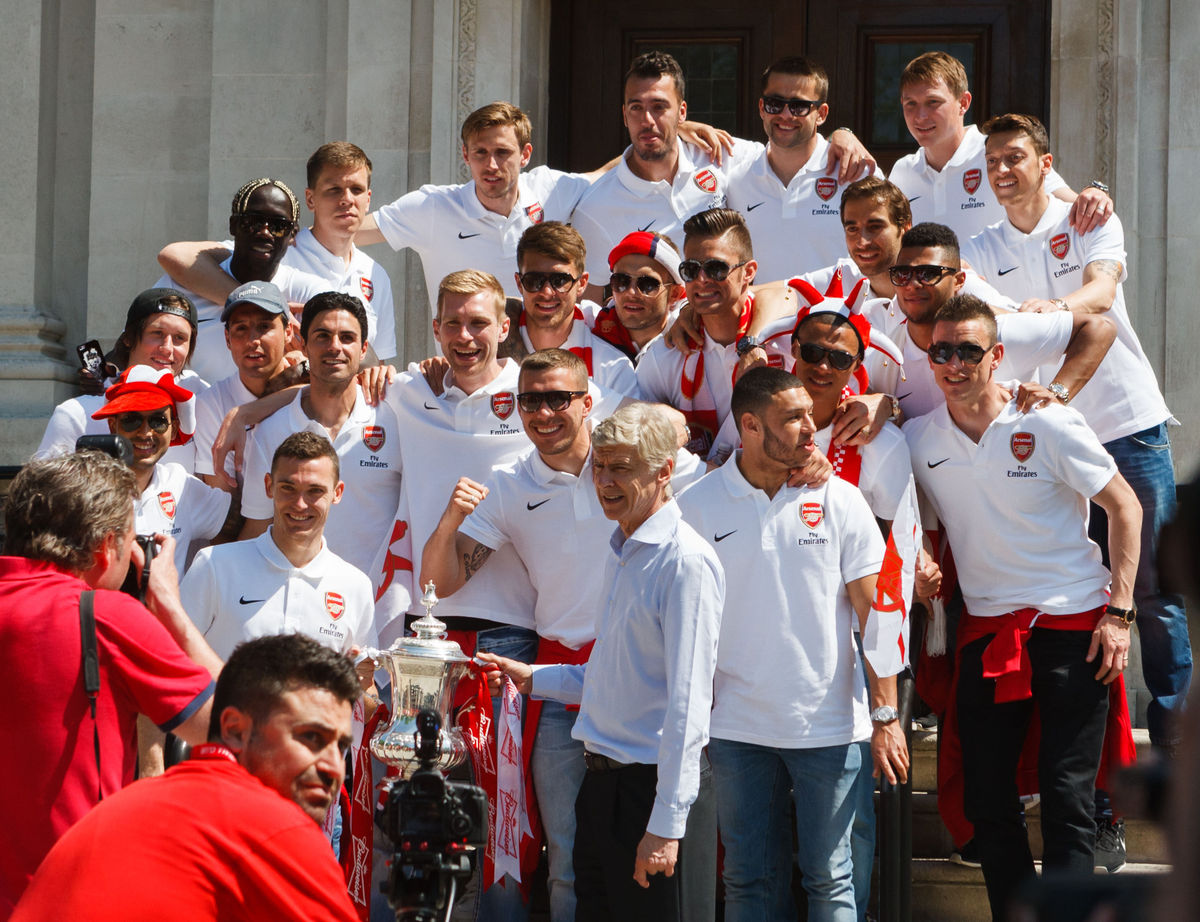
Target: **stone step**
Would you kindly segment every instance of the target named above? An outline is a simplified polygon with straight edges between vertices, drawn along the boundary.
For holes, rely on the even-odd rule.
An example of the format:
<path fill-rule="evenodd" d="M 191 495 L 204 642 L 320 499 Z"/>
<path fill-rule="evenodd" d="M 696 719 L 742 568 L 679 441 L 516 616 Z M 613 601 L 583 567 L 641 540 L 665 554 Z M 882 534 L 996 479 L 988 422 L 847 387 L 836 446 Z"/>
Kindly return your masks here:
<path fill-rule="evenodd" d="M 914 791 L 935 791 L 937 787 L 936 752 L 937 742 L 937 730 L 913 730 L 911 750 L 913 785 Z M 1133 734 L 1139 760 L 1150 755 L 1151 747 L 1148 730 L 1140 728 L 1134 728 Z"/>
<path fill-rule="evenodd" d="M 966 868 L 943 859 L 913 859 L 911 868 L 912 886 L 912 922 L 987 922 L 991 919 L 982 872 L 977 869 Z M 1128 864 L 1117 878 L 1166 873 L 1170 869 L 1166 864 Z M 1037 866 L 1040 873 L 1041 866 L 1039 861 Z"/>
<path fill-rule="evenodd" d="M 923 858 L 947 858 L 953 850 L 954 844 L 937 811 L 936 794 L 929 792 L 914 792 L 912 799 L 912 839 L 913 855 Z M 1127 857 L 1130 862 L 1165 863 L 1168 859 L 1165 837 L 1160 827 L 1150 821 L 1127 818 L 1125 824 Z M 1041 856 L 1040 805 L 1035 805 L 1026 809 L 1026 820 L 1032 850 L 1036 859 Z"/>

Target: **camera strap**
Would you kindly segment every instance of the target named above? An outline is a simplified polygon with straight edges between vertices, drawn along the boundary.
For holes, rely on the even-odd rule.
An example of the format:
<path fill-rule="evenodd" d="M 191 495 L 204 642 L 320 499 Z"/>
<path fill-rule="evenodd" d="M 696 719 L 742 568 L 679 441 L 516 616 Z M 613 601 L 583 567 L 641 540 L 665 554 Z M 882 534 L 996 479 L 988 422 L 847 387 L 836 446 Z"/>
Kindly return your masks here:
<path fill-rule="evenodd" d="M 97 800 L 103 800 L 102 786 L 100 748 L 97 717 L 97 702 L 100 685 L 98 646 L 94 613 L 94 591 L 86 590 L 80 594 L 79 610 L 84 690 L 87 695 L 93 724 L 93 735 L 94 749 L 97 772 Z"/>

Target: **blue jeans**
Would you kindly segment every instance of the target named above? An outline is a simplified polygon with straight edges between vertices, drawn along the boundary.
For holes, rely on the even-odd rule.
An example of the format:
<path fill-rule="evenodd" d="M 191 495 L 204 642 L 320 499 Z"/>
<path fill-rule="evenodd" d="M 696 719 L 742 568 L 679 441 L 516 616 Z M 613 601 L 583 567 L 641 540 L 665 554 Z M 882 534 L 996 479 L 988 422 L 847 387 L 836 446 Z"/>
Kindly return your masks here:
<path fill-rule="evenodd" d="M 566 711 L 566 706 L 556 701 L 543 701 L 532 757 L 533 782 L 547 849 L 549 871 L 548 878 L 551 922 L 574 922 L 576 906 L 572 853 L 576 830 L 575 803 L 586 770 L 583 743 L 570 737 L 578 711 Z"/>
<path fill-rule="evenodd" d="M 1162 592 L 1158 584 L 1157 565 L 1158 536 L 1162 528 L 1176 513 L 1176 489 L 1170 444 L 1165 423 L 1103 445 L 1116 462 L 1119 471 L 1137 495 L 1143 511 L 1139 564 L 1135 577 L 1134 592 L 1144 680 L 1152 698 L 1146 715 L 1151 741 L 1157 746 L 1175 746 L 1181 734 L 1176 724 L 1189 690 L 1192 667 L 1192 658 L 1183 597 Z M 1093 503 L 1090 533 L 1104 551 L 1107 564 L 1107 517 Z"/>
<path fill-rule="evenodd" d="M 783 892 L 790 886 L 790 867 L 784 838 L 779 835 L 781 821 L 770 806 L 778 803 L 790 782 L 800 834 L 797 858 L 808 898 L 810 922 L 857 922 L 852 870 L 851 831 L 857 807 L 856 783 L 864 761 L 869 761 L 869 743 L 858 743 L 810 749 L 782 749 L 712 738 L 708 749 L 717 797 L 718 821 L 725 853 L 726 922 L 759 922 L 770 919 L 795 919 L 795 911 Z"/>

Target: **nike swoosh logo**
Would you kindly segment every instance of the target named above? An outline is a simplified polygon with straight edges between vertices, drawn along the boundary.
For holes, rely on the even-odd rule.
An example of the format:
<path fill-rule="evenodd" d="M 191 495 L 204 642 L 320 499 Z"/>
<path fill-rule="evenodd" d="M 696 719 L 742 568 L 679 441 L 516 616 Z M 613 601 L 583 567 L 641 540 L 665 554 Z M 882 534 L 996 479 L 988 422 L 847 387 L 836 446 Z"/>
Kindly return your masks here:
<path fill-rule="evenodd" d="M 244 595 L 239 598 L 240 604 L 244 605 L 261 603 L 266 601 L 266 599 L 259 599 L 245 600 Z"/>
<path fill-rule="evenodd" d="M 532 511 L 538 508 L 548 502 L 550 498 L 548 498 L 536 503 L 531 503 L 527 502 L 527 510 Z"/>
<path fill-rule="evenodd" d="M 927 462 L 928 468 L 933 469 L 949 460 L 949 458 L 945 458 L 937 462 Z"/>
<path fill-rule="evenodd" d="M 457 237 L 461 240 L 469 239 L 475 237 L 480 236 L 480 233 L 465 235 L 461 232 L 459 232 Z"/>
<path fill-rule="evenodd" d="M 197 325 L 219 319 L 215 317 L 211 317 L 207 318 L 197 318 Z"/>
<path fill-rule="evenodd" d="M 425 409 L 432 410 L 438 410 L 439 408 L 440 407 L 434 406 L 430 406 L 426 401 L 423 405 Z"/>
<path fill-rule="evenodd" d="M 639 232 L 645 232 L 656 222 L 653 220 L 643 227 L 639 228 Z"/>
<path fill-rule="evenodd" d="M 1016 270 L 1019 266 L 1015 267 L 1003 270 L 999 270 L 997 274 L 1001 276 L 1005 275 L 1011 272 Z"/>
<path fill-rule="evenodd" d="M 760 202 L 753 205 L 747 206 L 746 211 L 748 212 L 752 211 L 763 204 L 765 202 Z"/>
<path fill-rule="evenodd" d="M 714 533 L 714 541 L 719 542 L 723 540 L 736 532 L 736 529 L 719 536 Z"/>
<path fill-rule="evenodd" d="M 914 197 L 910 197 L 908 200 L 910 203 L 919 200 L 922 196 L 919 195 Z"/>

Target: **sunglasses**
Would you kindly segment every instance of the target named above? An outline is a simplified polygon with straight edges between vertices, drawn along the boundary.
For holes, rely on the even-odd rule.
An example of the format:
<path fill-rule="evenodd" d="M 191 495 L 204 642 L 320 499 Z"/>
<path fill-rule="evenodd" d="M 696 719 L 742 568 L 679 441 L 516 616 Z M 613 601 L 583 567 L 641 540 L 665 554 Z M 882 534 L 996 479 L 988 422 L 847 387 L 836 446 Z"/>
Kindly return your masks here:
<path fill-rule="evenodd" d="M 553 291 L 563 293 L 579 280 L 579 277 L 575 277 L 563 272 L 548 272 L 530 271 L 519 275 L 520 286 L 527 292 L 534 293 L 541 291 L 548 282 Z"/>
<path fill-rule="evenodd" d="M 906 286 L 914 280 L 922 286 L 929 286 L 937 283 L 948 274 L 954 274 L 961 270 L 948 267 L 935 265 L 897 265 L 889 269 L 889 277 L 893 285 Z"/>
<path fill-rule="evenodd" d="M 567 408 L 575 398 L 584 395 L 587 391 L 575 391 L 551 390 L 549 391 L 521 392 L 517 394 L 517 403 L 521 411 L 527 413 L 536 413 L 544 403 L 551 412 L 558 412 Z"/>
<path fill-rule="evenodd" d="M 928 353 L 931 360 L 934 364 L 941 365 L 947 364 L 955 354 L 963 364 L 974 366 L 979 364 L 985 355 L 992 347 L 984 348 L 974 343 L 964 342 L 958 344 L 946 342 L 936 342 L 930 345 Z"/>
<path fill-rule="evenodd" d="M 270 235 L 276 239 L 282 239 L 292 232 L 295 227 L 294 222 L 280 217 L 272 217 L 249 214 L 237 216 L 238 227 L 242 232 L 250 234 L 257 233 L 261 228 L 265 227 Z"/>
<path fill-rule="evenodd" d="M 804 343 L 799 346 L 800 358 L 807 364 L 818 365 L 825 361 L 834 369 L 840 371 L 845 371 L 851 368 L 857 358 L 857 356 L 844 351 L 827 348 L 813 343 Z"/>
<path fill-rule="evenodd" d="M 815 100 L 807 100 L 800 98 L 785 98 L 777 96 L 764 96 L 760 97 L 764 113 L 771 115 L 779 115 L 786 106 L 792 116 L 799 118 L 806 117 L 815 108 L 819 107 L 822 103 Z"/>
<path fill-rule="evenodd" d="M 115 418 L 117 428 L 123 433 L 137 433 L 144 425 L 148 425 L 150 429 L 157 433 L 162 433 L 168 430 L 172 424 L 170 418 L 166 412 L 158 412 L 150 414 L 144 414 L 133 412 L 119 414 Z"/>
<path fill-rule="evenodd" d="M 702 261 L 691 259 L 682 261 L 679 267 L 680 277 L 686 282 L 693 282 L 699 277 L 702 270 L 706 277 L 713 281 L 720 282 L 725 280 L 731 272 L 745 265 L 747 261 L 743 261 L 731 266 L 723 260 L 712 258 Z"/>
<path fill-rule="evenodd" d="M 614 292 L 622 293 L 635 285 L 639 292 L 647 296 L 655 294 L 664 285 L 660 280 L 646 275 L 640 275 L 635 278 L 627 273 L 613 273 L 610 278 L 610 286 Z"/>

